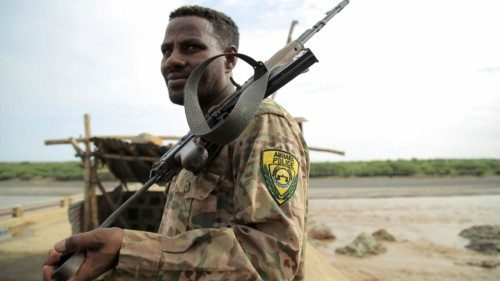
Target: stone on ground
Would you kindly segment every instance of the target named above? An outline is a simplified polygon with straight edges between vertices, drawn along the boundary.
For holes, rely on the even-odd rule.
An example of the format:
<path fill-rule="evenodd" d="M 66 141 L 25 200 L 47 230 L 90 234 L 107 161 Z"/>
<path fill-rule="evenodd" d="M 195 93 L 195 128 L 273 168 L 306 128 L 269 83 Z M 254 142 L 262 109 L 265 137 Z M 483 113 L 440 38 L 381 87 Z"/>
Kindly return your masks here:
<path fill-rule="evenodd" d="M 459 235 L 470 240 L 470 243 L 466 247 L 481 253 L 486 254 L 492 255 L 500 253 L 500 225 L 477 225 L 461 231 Z"/>
<path fill-rule="evenodd" d="M 386 230 L 384 229 L 380 229 L 372 233 L 372 235 L 376 240 L 381 241 L 394 242 L 396 241 L 395 237 Z"/>
<path fill-rule="evenodd" d="M 308 226 L 308 237 L 310 238 L 319 240 L 334 239 L 336 238 L 334 234 L 332 232 L 330 228 L 330 227 L 325 224 L 321 223 L 312 223 L 312 224 Z"/>
<path fill-rule="evenodd" d="M 381 244 L 372 236 L 367 233 L 361 233 L 352 243 L 346 246 L 341 248 L 337 248 L 335 252 L 341 254 L 362 258 L 368 255 L 376 255 L 384 253 L 388 250 Z"/>

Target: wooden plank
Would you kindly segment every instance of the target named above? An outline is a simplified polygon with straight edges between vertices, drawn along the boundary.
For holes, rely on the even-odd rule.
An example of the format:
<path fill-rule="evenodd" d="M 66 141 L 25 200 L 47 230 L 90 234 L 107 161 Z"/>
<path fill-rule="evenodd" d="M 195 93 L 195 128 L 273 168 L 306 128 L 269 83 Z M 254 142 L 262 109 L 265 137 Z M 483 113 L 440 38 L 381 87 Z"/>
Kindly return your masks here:
<path fill-rule="evenodd" d="M 78 144 L 74 138 L 69 138 L 70 144 L 72 145 L 76 152 L 79 157 L 83 159 L 85 157 L 85 153 L 78 145 Z"/>
<path fill-rule="evenodd" d="M 159 157 L 145 156 L 126 156 L 118 154 L 100 153 L 94 153 L 95 156 L 106 159 L 114 159 L 126 161 L 156 161 L 160 158 Z"/>
<path fill-rule="evenodd" d="M 345 152 L 343 151 L 332 149 L 324 148 L 314 147 L 308 146 L 309 150 L 323 152 L 333 153 L 344 156 L 345 154 Z"/>
<path fill-rule="evenodd" d="M 132 136 L 130 135 L 103 135 L 101 136 L 96 136 L 94 137 L 101 138 L 107 138 L 125 140 L 131 140 L 137 137 L 137 135 Z M 44 143 L 46 145 L 69 144 L 71 144 L 70 138 L 67 138 L 63 139 L 57 139 L 45 140 Z M 169 140 L 176 141 L 181 139 L 181 137 L 177 136 L 165 135 L 161 135 L 159 136 L 154 136 L 165 140 Z M 74 140 L 78 143 L 83 143 L 85 142 L 85 138 L 74 138 Z"/>

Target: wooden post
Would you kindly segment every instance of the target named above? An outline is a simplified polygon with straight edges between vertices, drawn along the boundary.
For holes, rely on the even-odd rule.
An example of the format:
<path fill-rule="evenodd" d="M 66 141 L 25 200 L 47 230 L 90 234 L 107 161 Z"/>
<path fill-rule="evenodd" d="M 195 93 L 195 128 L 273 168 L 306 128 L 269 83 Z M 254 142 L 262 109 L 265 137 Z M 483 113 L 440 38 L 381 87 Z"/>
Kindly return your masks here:
<path fill-rule="evenodd" d="M 98 226 L 97 214 L 97 208 L 96 199 L 93 170 L 91 158 L 92 151 L 90 137 L 91 139 L 91 122 L 89 114 L 85 114 L 84 117 L 85 137 L 84 140 L 85 145 L 84 166 L 85 170 L 84 179 L 84 200 L 83 223 L 83 227 L 82 231 L 88 231 L 93 229 Z"/>
<path fill-rule="evenodd" d="M 69 207 L 71 203 L 71 198 L 67 197 L 64 198 L 59 201 L 59 206 L 62 208 L 69 208 Z"/>
<path fill-rule="evenodd" d="M 90 179 L 91 195 L 90 200 L 91 198 L 91 213 L 92 229 L 99 227 L 98 210 L 97 198 L 96 189 L 97 173 L 98 165 L 97 161 L 94 156 L 92 163 L 91 161 L 91 175 Z"/>
<path fill-rule="evenodd" d="M 82 231 L 84 232 L 90 230 L 90 174 L 91 170 L 90 163 L 91 165 L 89 152 L 90 146 L 87 138 L 85 138 L 84 142 L 85 146 L 84 165 L 84 195 L 83 208 Z M 84 116 L 84 122 L 85 136 L 87 137 L 87 127 L 90 134 L 90 116 L 86 114 Z"/>
<path fill-rule="evenodd" d="M 12 209 L 12 216 L 16 218 L 22 217 L 24 214 L 24 208 L 21 206 L 17 206 Z"/>

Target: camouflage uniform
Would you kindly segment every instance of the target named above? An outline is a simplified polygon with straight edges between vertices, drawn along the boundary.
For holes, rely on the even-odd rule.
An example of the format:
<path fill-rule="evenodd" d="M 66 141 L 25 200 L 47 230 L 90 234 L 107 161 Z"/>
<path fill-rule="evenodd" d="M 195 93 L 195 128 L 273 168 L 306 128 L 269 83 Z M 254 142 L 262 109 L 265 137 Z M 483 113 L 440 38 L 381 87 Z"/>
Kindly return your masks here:
<path fill-rule="evenodd" d="M 119 278 L 147 280 L 303 280 L 306 233 L 307 194 L 309 165 L 308 151 L 299 128 L 291 116 L 274 102 L 266 99 L 261 104 L 255 118 L 237 139 L 223 148 L 203 174 L 195 175 L 183 169 L 166 190 L 167 200 L 158 234 L 138 231 L 125 230 L 116 273 Z M 273 176 L 265 172 L 263 160 L 273 153 L 282 160 L 296 161 L 297 166 L 290 165 L 282 170 L 274 169 Z M 289 175 L 294 173 L 296 168 L 297 182 L 288 193 L 271 187 L 270 177 L 289 183 Z"/>

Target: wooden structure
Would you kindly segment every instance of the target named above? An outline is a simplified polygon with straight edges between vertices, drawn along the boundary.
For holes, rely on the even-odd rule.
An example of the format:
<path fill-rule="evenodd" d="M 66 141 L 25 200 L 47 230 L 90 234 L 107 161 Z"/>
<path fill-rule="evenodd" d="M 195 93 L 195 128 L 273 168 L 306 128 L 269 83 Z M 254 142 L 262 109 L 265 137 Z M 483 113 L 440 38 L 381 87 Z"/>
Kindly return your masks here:
<path fill-rule="evenodd" d="M 98 202 L 98 198 L 96 190 L 99 189 L 101 193 L 108 210 L 112 210 L 116 209 L 116 197 L 114 201 L 97 176 L 97 172 L 98 168 L 101 164 L 105 164 L 113 175 L 120 181 L 120 185 L 116 189 L 122 190 L 127 189 L 127 182 L 140 182 L 144 183 L 147 179 L 151 167 L 154 161 L 158 160 L 161 155 L 168 150 L 168 146 L 159 146 L 163 140 L 177 140 L 181 138 L 174 136 L 159 136 L 157 137 L 146 134 L 142 134 L 138 136 L 108 135 L 110 136 L 92 136 L 91 129 L 91 120 L 90 115 L 84 114 L 84 136 L 77 138 L 58 139 L 45 141 L 45 145 L 70 144 L 75 150 L 77 156 L 81 159 L 84 170 L 84 195 L 82 213 L 79 227 L 81 231 L 87 231 L 97 228 L 102 220 L 100 219 L 103 215 L 99 213 Z M 120 225 L 125 226 L 127 225 L 124 219 L 120 217 L 119 220 Z M 83 148 L 79 145 L 83 144 Z"/>

